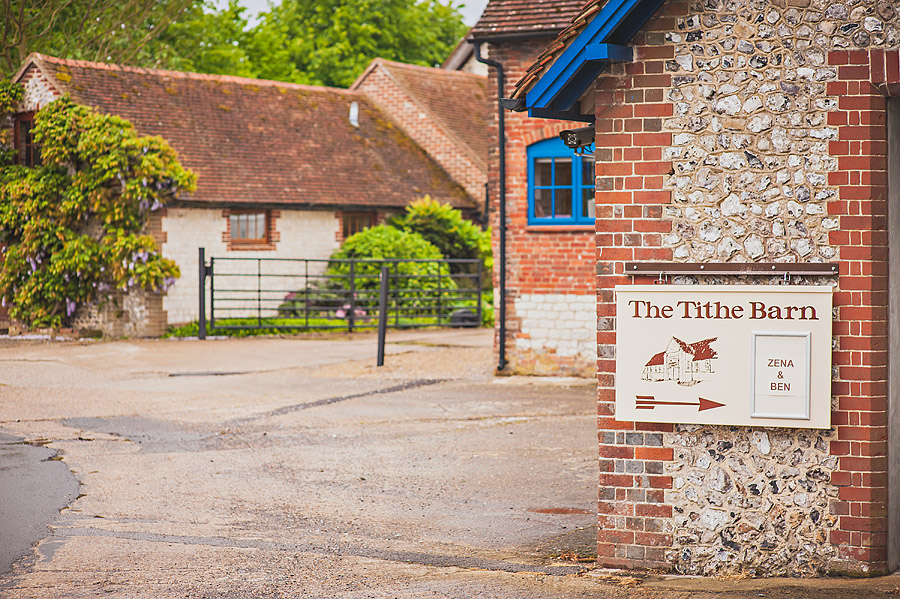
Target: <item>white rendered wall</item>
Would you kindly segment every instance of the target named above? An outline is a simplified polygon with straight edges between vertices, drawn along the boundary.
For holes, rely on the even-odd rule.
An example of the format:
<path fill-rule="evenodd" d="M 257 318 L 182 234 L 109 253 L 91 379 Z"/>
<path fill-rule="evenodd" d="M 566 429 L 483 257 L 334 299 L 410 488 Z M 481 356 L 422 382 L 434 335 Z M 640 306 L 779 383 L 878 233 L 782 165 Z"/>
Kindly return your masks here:
<path fill-rule="evenodd" d="M 198 248 L 205 247 L 207 260 L 211 257 L 327 259 L 339 245 L 336 239 L 339 223 L 333 211 L 288 210 L 282 209 L 275 225 L 280 237 L 274 251 L 228 251 L 224 236 L 228 219 L 222 215 L 222 209 L 169 208 L 161 223 L 167 239 L 162 246 L 162 252 L 165 257 L 175 260 L 181 271 L 181 277 L 169 290 L 163 302 L 163 309 L 167 311 L 169 323 L 185 323 L 198 319 Z M 216 272 L 235 272 L 239 266 L 242 272 L 256 272 L 256 263 L 230 263 L 223 261 L 216 265 Z M 282 289 L 285 293 L 296 290 L 299 280 L 273 278 L 267 280 L 266 288 Z M 266 272 L 287 272 L 288 268 L 296 269 L 299 265 L 288 263 L 265 263 Z M 256 282 L 249 279 L 230 279 L 229 284 L 237 283 L 242 288 Z M 221 279 L 216 284 L 219 288 L 225 282 Z M 324 271 L 324 263 L 317 266 Z"/>
<path fill-rule="evenodd" d="M 577 357 L 592 363 L 596 361 L 596 297 L 592 295 L 558 294 L 523 294 L 514 301 L 515 314 L 521 323 L 521 334 L 515 341 L 517 350 L 539 353 L 550 351 L 560 357 Z"/>

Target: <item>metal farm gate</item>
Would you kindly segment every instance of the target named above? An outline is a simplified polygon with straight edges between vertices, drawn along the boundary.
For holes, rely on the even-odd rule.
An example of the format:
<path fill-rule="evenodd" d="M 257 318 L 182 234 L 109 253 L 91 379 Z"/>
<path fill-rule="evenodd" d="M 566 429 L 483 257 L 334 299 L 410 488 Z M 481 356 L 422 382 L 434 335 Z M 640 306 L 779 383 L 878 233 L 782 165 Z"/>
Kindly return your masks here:
<path fill-rule="evenodd" d="M 395 259 L 373 260 L 330 260 L 224 257 L 205 257 L 205 249 L 199 248 L 199 279 L 200 337 L 204 338 L 207 331 L 206 315 L 209 314 L 208 330 L 260 329 L 273 330 L 356 330 L 377 328 L 383 311 L 386 325 L 393 328 L 417 328 L 443 326 L 480 326 L 482 318 L 482 266 L 480 260 L 415 260 Z"/>

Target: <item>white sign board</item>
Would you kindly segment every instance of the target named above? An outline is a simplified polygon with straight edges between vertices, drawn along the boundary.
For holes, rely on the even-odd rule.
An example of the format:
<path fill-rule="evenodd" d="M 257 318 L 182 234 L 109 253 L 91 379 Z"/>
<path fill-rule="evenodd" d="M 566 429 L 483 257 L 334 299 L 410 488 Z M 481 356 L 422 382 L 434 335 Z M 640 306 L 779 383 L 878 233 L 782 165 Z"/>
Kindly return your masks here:
<path fill-rule="evenodd" d="M 831 393 L 832 286 L 681 285 L 617 285 L 616 419 L 621 421 L 815 428 L 830 428 Z"/>

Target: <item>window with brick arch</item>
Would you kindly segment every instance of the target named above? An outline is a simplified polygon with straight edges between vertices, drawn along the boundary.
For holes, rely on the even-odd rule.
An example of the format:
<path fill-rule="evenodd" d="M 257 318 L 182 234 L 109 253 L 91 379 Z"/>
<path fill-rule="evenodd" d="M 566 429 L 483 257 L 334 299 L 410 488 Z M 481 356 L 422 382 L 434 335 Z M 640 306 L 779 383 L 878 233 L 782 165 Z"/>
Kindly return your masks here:
<path fill-rule="evenodd" d="M 344 240 L 352 235 L 361 231 L 366 228 L 374 226 L 375 222 L 375 214 L 371 212 L 344 212 L 342 215 L 342 235 Z"/>
<path fill-rule="evenodd" d="M 16 115 L 14 122 L 14 142 L 16 153 L 16 163 L 30 167 L 41 166 L 40 148 L 35 144 L 33 135 L 34 117 L 34 112 L 29 112 Z"/>
<path fill-rule="evenodd" d="M 535 225 L 590 225 L 594 223 L 595 217 L 594 182 L 594 157 L 577 155 L 558 138 L 552 138 L 535 143 L 528 147 L 528 223 Z"/>
<path fill-rule="evenodd" d="M 232 211 L 229 216 L 230 224 L 230 238 L 232 243 L 236 245 L 243 244 L 249 244 L 253 245 L 266 244 L 269 242 L 269 213 L 266 211 Z"/>

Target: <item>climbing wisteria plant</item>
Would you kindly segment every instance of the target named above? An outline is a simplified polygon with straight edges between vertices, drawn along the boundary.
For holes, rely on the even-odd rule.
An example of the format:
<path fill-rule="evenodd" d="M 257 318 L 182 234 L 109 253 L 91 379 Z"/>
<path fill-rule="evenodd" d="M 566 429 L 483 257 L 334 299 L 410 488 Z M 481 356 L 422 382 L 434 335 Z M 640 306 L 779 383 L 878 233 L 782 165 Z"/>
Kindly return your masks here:
<path fill-rule="evenodd" d="M 149 217 L 179 193 L 193 191 L 196 177 L 180 165 L 175 152 L 161 137 L 140 137 L 130 123 L 119 117 L 101 114 L 64 96 L 41 109 L 34 118 L 34 140 L 40 151 L 41 165 L 33 168 L 13 163 L 8 141 L 0 140 L 0 253 L 4 254 L 0 266 L 0 300 L 8 308 L 10 317 L 32 327 L 63 327 L 81 305 L 107 302 L 115 293 L 137 290 L 165 291 L 180 274 L 176 263 L 161 256 L 153 238 L 145 233 Z M 22 96 L 20 85 L 0 82 L 0 122 L 8 123 Z"/>

